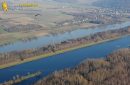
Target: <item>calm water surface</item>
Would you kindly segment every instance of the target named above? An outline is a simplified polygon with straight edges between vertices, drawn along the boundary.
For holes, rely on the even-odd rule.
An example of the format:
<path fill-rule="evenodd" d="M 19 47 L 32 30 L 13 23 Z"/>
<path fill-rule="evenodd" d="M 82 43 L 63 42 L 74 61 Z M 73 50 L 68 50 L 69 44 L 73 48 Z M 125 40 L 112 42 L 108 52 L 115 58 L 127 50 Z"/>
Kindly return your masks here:
<path fill-rule="evenodd" d="M 125 22 L 121 23 L 110 25 L 105 26 L 101 27 L 94 28 L 92 29 L 93 28 L 87 29 L 81 29 L 75 30 L 71 32 L 66 32 L 62 34 L 52 35 L 47 36 L 39 37 L 36 39 L 34 39 L 29 41 L 23 42 L 25 41 L 19 41 L 12 44 L 7 45 L 3 46 L 0 46 L 0 52 L 3 53 L 1 52 L 6 52 L 22 50 L 34 48 L 37 48 L 48 45 L 48 44 L 52 44 L 57 43 L 70 39 L 74 39 L 86 36 L 92 34 L 99 32 L 110 30 L 123 28 L 129 26 L 130 26 L 130 22 Z"/>
<path fill-rule="evenodd" d="M 125 48 L 129 46 L 130 44 L 130 36 L 127 36 L 123 37 L 119 39 L 113 41 L 107 42 L 100 44 L 94 45 L 89 47 L 85 47 L 80 49 L 68 52 L 67 52 L 57 55 L 42 59 L 31 62 L 26 63 L 12 67 L 0 70 L 0 82 L 3 82 L 7 80 L 12 79 L 12 77 L 18 74 L 19 75 L 24 75 L 29 72 L 31 72 L 42 71 L 43 73 L 42 72 L 41 76 L 33 78 L 27 80 L 22 82 L 19 84 L 17 85 L 30 85 L 34 83 L 38 80 L 50 74 L 55 71 L 60 70 L 67 68 L 72 68 L 79 64 L 82 61 L 89 58 L 103 58 L 110 53 L 116 50 L 121 48 Z"/>

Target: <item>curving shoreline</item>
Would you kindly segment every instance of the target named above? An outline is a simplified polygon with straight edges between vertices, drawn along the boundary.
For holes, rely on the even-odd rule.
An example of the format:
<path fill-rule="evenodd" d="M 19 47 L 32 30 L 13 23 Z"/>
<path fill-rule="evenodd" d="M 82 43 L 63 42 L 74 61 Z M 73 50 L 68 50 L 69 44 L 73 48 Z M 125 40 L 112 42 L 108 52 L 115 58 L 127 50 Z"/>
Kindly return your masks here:
<path fill-rule="evenodd" d="M 30 62 L 44 58 L 50 57 L 54 55 L 60 54 L 66 52 L 75 50 L 86 47 L 93 46 L 94 45 L 103 43 L 114 40 L 121 38 L 121 35 L 120 37 L 112 38 L 113 39 L 108 39 L 94 43 L 86 44 L 75 47 L 69 48 L 70 49 L 65 49 L 57 51 L 54 53 L 53 52 L 46 54 L 41 55 L 30 58 L 27 59 L 23 61 L 19 61 L 10 63 L 4 65 L 0 65 L 0 69 L 4 69 L 14 66 L 25 63 Z M 130 35 L 130 34 L 129 33 L 129 35 Z M 127 36 L 128 36 L 128 35 L 127 34 Z"/>
<path fill-rule="evenodd" d="M 3 82 L 5 83 L 0 83 L 0 85 L 13 85 L 21 82 L 34 77 L 41 75 L 42 72 L 40 71 L 33 73 L 26 73 L 28 74 L 24 76 L 20 76 L 18 75 L 12 77 L 14 78 L 8 81 Z"/>
<path fill-rule="evenodd" d="M 70 85 L 129 85 L 130 81 L 129 82 L 130 76 L 129 77 L 130 70 L 129 66 L 130 66 L 129 62 L 130 60 L 130 48 L 122 48 L 124 49 L 119 49 L 111 52 L 111 53 L 104 56 L 106 58 L 96 59 L 88 59 L 83 61 L 79 64 L 77 65 L 73 68 L 69 68 L 54 72 L 51 74 L 39 80 L 34 85 L 67 85 L 67 84 Z"/>
<path fill-rule="evenodd" d="M 102 43 L 109 41 L 115 40 L 121 38 L 123 36 L 130 35 L 130 27 L 127 27 L 123 29 L 114 30 L 103 32 L 101 32 L 88 36 L 82 38 L 74 39 L 62 42 L 58 44 L 51 45 L 44 47 L 43 47 L 36 49 L 25 50 L 17 52 L 17 51 L 12 52 L 3 54 L 0 54 L 0 69 L 4 69 L 7 68 L 21 64 L 28 62 L 33 62 L 31 61 L 38 60 L 44 58 L 50 57 L 54 55 L 60 54 L 66 52 L 78 49 L 85 47 L 86 47 Z"/>

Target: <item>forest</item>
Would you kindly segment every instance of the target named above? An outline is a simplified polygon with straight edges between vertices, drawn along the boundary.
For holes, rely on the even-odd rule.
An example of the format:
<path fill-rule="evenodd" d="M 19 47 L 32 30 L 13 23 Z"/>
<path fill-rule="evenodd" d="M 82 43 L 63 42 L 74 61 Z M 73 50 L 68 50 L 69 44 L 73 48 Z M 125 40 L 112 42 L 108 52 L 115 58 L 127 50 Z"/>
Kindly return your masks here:
<path fill-rule="evenodd" d="M 83 62 L 81 64 L 74 68 L 70 69 L 66 69 L 59 72 L 55 72 L 47 77 L 37 82 L 35 85 L 129 85 L 130 81 L 130 48 L 125 48 L 114 52 L 107 56 L 106 57 L 105 59 L 90 59 Z"/>

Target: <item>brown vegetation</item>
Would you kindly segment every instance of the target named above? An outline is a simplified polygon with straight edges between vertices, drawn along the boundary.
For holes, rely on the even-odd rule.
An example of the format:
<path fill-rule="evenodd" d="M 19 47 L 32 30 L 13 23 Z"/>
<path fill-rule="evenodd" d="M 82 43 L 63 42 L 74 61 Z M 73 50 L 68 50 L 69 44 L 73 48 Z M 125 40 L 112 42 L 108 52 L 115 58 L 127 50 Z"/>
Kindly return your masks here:
<path fill-rule="evenodd" d="M 8 32 L 21 32 L 26 31 L 24 32 L 35 30 L 41 30 L 42 26 L 35 24 L 29 24 L 25 25 L 18 25 L 11 27 L 2 29 Z"/>
<path fill-rule="evenodd" d="M 87 44 L 100 42 L 101 41 L 114 38 L 123 36 L 124 35 L 130 34 L 130 29 L 129 27 L 127 28 L 117 30 L 113 30 L 104 32 L 100 32 L 96 34 L 95 34 L 85 37 L 77 39 L 74 39 L 62 42 L 58 44 L 53 45 L 49 45 L 45 47 L 42 47 L 37 49 L 33 49 L 21 51 L 16 51 L 8 53 L 0 53 L 0 65 L 5 65 L 13 62 L 20 61 L 24 61 L 25 59 L 34 57 L 45 54 L 51 53 L 62 50 L 75 47 L 76 46 Z"/>
<path fill-rule="evenodd" d="M 25 80 L 35 77 L 39 76 L 41 73 L 39 70 L 38 72 L 32 73 L 28 73 L 28 74 L 24 76 L 20 76 L 18 75 L 14 76 L 12 80 L 6 81 L 5 82 L 0 84 L 1 85 L 14 85 L 19 83 Z"/>
<path fill-rule="evenodd" d="M 84 62 L 75 68 L 73 69 L 67 69 L 63 71 L 53 73 L 53 74 L 47 77 L 42 80 L 38 81 L 35 85 L 129 85 L 130 83 L 130 49 L 122 49 L 118 51 L 111 54 L 107 56 L 107 58 L 103 60 L 104 59 L 94 60 L 89 60 Z"/>

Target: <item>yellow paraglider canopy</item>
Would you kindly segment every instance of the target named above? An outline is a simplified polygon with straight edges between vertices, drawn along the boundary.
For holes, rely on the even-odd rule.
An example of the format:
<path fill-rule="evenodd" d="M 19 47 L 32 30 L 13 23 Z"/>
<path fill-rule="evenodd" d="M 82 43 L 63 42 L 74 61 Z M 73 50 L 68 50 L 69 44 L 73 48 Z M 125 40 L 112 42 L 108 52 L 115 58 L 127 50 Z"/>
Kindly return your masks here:
<path fill-rule="evenodd" d="M 3 1 L 5 2 L 2 2 L 2 8 L 4 11 L 8 11 L 8 6 L 7 2 Z"/>

